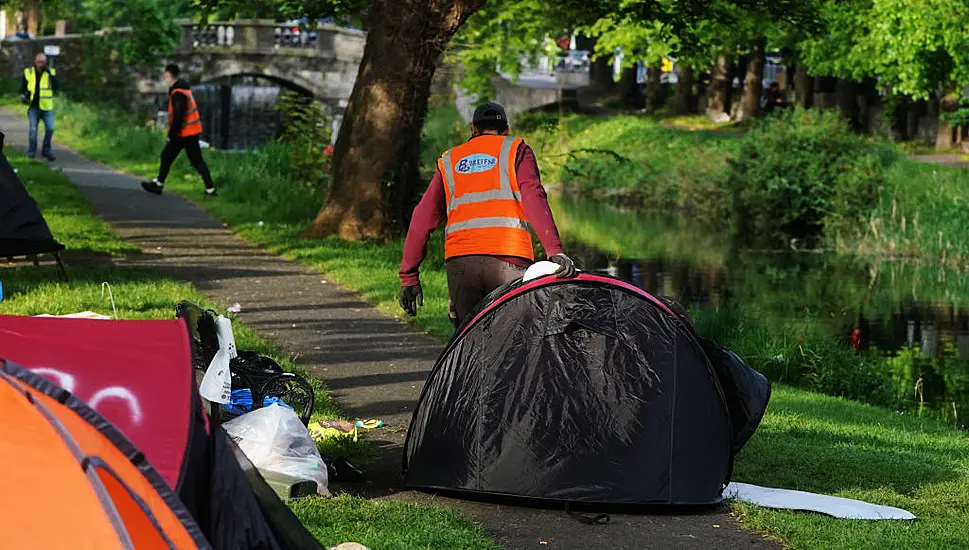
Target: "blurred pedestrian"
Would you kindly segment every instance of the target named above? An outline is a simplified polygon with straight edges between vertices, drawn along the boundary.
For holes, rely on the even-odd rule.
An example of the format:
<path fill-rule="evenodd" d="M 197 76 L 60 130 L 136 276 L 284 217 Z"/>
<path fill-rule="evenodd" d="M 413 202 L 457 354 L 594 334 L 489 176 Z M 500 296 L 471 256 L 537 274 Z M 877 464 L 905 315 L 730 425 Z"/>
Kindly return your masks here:
<path fill-rule="evenodd" d="M 55 161 L 52 151 L 52 140 L 54 129 L 53 97 L 58 90 L 58 85 L 56 77 L 56 70 L 48 67 L 48 61 L 46 55 L 39 52 L 35 57 L 34 65 L 24 69 L 20 92 L 22 101 L 28 108 L 29 132 L 29 139 L 27 157 L 32 158 L 36 157 L 37 145 L 37 135 L 40 121 L 44 120 L 45 132 L 41 153 L 43 157 L 50 161 Z"/>
<path fill-rule="evenodd" d="M 164 76 L 165 82 L 170 86 L 168 107 L 169 119 L 169 131 L 165 146 L 161 154 L 160 166 L 158 176 L 151 181 L 142 182 L 142 186 L 146 191 L 156 194 L 161 194 L 172 165 L 180 153 L 184 149 L 191 164 L 202 177 L 206 194 L 214 197 L 217 193 L 209 169 L 202 156 L 200 138 L 202 127 L 198 106 L 193 96 L 187 79 L 180 77 L 180 68 L 174 64 L 170 64 L 165 67 Z"/>

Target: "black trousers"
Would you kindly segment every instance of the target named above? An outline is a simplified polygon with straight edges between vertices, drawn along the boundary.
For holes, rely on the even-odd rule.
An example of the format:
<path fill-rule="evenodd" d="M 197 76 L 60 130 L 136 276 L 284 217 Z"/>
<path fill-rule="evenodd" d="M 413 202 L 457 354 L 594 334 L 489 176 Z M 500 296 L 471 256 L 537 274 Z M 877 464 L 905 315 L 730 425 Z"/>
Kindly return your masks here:
<path fill-rule="evenodd" d="M 456 327 L 465 321 L 482 299 L 496 289 L 507 283 L 519 278 L 524 274 L 526 269 L 492 256 L 475 255 L 454 257 L 446 262 L 446 268 L 450 299 L 449 315 Z"/>
<path fill-rule="evenodd" d="M 211 177 L 209 169 L 202 156 L 199 135 L 194 136 L 169 138 L 161 154 L 161 161 L 157 181 L 164 183 L 170 171 L 172 165 L 180 153 L 184 149 L 192 166 L 200 174 L 207 189 L 215 188 Z"/>

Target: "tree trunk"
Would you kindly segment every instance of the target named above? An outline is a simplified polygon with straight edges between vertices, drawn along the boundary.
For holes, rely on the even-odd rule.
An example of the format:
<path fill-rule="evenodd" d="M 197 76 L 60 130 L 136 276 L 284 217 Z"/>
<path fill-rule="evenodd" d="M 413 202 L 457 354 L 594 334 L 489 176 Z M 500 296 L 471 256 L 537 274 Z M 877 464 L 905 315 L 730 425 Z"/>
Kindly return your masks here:
<path fill-rule="evenodd" d="M 33 35 L 39 35 L 41 20 L 41 6 L 39 0 L 26 0 L 22 3 L 22 7 L 24 14 L 26 31 Z"/>
<path fill-rule="evenodd" d="M 807 66 L 803 64 L 799 64 L 796 68 L 794 77 L 795 81 L 795 87 L 796 103 L 803 108 L 807 109 L 813 107 L 814 93 L 814 78 L 809 74 Z"/>
<path fill-rule="evenodd" d="M 644 110 L 648 113 L 654 113 L 661 107 L 662 89 L 662 83 L 661 79 L 662 73 L 662 66 L 656 66 L 647 68 L 647 75 Z"/>
<path fill-rule="evenodd" d="M 600 57 L 592 62 L 590 68 L 590 78 L 593 86 L 604 91 L 610 91 L 615 90 L 616 86 L 614 75 L 613 65 L 611 59 L 607 57 Z"/>
<path fill-rule="evenodd" d="M 613 74 L 613 66 L 611 58 L 607 56 L 601 56 L 590 62 L 590 82 L 592 87 L 605 92 L 611 91 L 616 88 L 616 84 Z M 595 39 L 582 36 L 576 36 L 576 45 L 579 50 L 584 50 L 589 51 L 591 56 L 595 53 L 596 43 Z"/>
<path fill-rule="evenodd" d="M 948 150 L 955 146 L 955 134 L 954 129 L 949 122 L 939 119 L 936 143 L 936 150 Z M 956 111 L 958 104 L 958 96 L 953 93 L 943 93 L 941 92 L 937 95 L 942 96 L 938 102 L 938 111 L 937 116 L 949 112 Z"/>
<path fill-rule="evenodd" d="M 694 73 L 693 68 L 685 64 L 677 64 L 676 71 L 677 77 L 677 81 L 674 98 L 674 115 L 687 115 L 695 113 L 696 104 L 694 90 Z"/>
<path fill-rule="evenodd" d="M 765 53 L 766 37 L 759 37 L 752 43 L 747 65 L 740 119 L 741 121 L 750 120 L 759 116 L 761 112 L 760 103 L 763 92 L 763 77 L 766 60 Z"/>
<path fill-rule="evenodd" d="M 719 55 L 711 74 L 709 98 L 707 104 L 706 114 L 712 117 L 724 113 L 729 114 L 730 108 L 732 84 L 731 79 L 731 75 L 733 68 L 733 60 L 729 53 Z"/>
<path fill-rule="evenodd" d="M 892 122 L 889 128 L 889 133 L 892 140 L 897 142 L 906 141 L 910 138 L 908 129 L 910 100 L 906 97 L 899 97 L 893 105 Z"/>
<path fill-rule="evenodd" d="M 390 231 L 405 229 L 418 187 L 418 168 L 421 131 L 427 109 L 431 83 L 438 59 L 451 38 L 465 20 L 483 5 L 486 0 L 376 0 L 370 3 L 370 23 L 363 56 L 335 146 L 332 170 L 325 194 L 324 208 L 303 235 L 315 238 L 337 235 L 346 240 L 382 238 Z"/>
<path fill-rule="evenodd" d="M 620 86 L 624 103 L 628 108 L 641 109 L 647 104 L 637 80 L 637 68 L 633 66 L 622 71 L 620 82 Z"/>
<path fill-rule="evenodd" d="M 861 86 L 859 124 L 863 132 L 870 133 L 875 133 L 880 132 L 881 128 L 876 127 L 873 115 L 876 106 L 880 101 L 877 84 L 877 80 L 870 78 L 866 78 Z"/>
<path fill-rule="evenodd" d="M 842 117 L 849 123 L 854 130 L 858 131 L 861 127 L 859 119 L 859 109 L 857 93 L 857 83 L 852 81 L 844 80 L 839 79 L 836 86 L 837 105 Z"/>

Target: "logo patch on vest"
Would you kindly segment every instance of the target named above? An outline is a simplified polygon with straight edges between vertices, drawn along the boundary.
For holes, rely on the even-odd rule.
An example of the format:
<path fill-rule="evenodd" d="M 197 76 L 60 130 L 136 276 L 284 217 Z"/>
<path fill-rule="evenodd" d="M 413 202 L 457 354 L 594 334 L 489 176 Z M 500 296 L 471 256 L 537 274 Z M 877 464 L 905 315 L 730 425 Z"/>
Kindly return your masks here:
<path fill-rule="evenodd" d="M 469 174 L 483 172 L 493 169 L 498 164 L 498 159 L 490 155 L 478 153 L 470 155 L 461 159 L 457 164 L 455 168 L 456 172 L 462 174 Z"/>

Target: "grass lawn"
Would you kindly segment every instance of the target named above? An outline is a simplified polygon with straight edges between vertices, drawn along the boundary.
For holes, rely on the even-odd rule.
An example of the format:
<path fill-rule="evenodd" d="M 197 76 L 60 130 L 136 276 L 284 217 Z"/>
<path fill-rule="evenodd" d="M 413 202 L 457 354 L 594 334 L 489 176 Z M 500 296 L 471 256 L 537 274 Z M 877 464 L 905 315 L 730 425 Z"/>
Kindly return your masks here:
<path fill-rule="evenodd" d="M 0 305 L 0 315 L 65 314 L 88 310 L 111 315 L 112 307 L 107 297 L 101 295 L 102 282 L 110 283 L 119 319 L 173 319 L 178 301 L 189 299 L 208 307 L 215 305 L 190 285 L 160 276 L 152 271 L 112 265 L 111 258 L 139 252 L 118 237 L 92 213 L 90 205 L 63 175 L 13 152 L 7 152 L 8 158 L 41 208 L 56 238 L 69 248 L 64 255 L 72 281 L 68 283 L 59 282 L 52 266 L 22 265 L 0 268 L 0 278 L 3 282 L 4 298 Z M 410 503 L 367 501 L 350 497 L 332 499 L 314 498 L 293 503 L 293 508 L 313 534 L 327 546 L 347 541 L 357 541 L 372 548 L 422 549 L 427 548 L 495 548 L 494 542 L 482 534 L 476 525 L 452 512 Z M 292 371 L 293 365 L 267 342 L 241 323 L 233 322 L 238 347 L 272 356 Z M 339 414 L 335 404 L 318 381 L 313 380 L 317 398 L 314 418 L 335 417 Z M 322 449 L 333 454 L 349 449 L 333 447 Z"/>
<path fill-rule="evenodd" d="M 967 434 L 930 420 L 895 414 L 882 409 L 776 385 L 771 405 L 762 426 L 736 460 L 734 480 L 766 486 L 811 491 L 904 508 L 919 516 L 915 521 L 875 521 L 841 520 L 814 514 L 770 510 L 740 503 L 733 506 L 745 526 L 766 532 L 794 548 L 807 549 L 861 548 L 868 549 L 944 549 L 969 548 L 969 438 Z"/>
<path fill-rule="evenodd" d="M 915 522 L 869 522 L 838 520 L 817 515 L 764 509 L 739 503 L 733 505 L 745 526 L 764 532 L 794 548 L 967 548 L 969 539 L 969 436 L 933 420 L 923 419 L 776 384 L 773 399 L 761 429 L 738 458 L 734 479 L 759 485 L 821 492 L 903 507 L 920 516 Z M 327 272 L 329 278 L 359 292 L 385 312 L 400 315 L 396 300 L 401 243 L 394 241 L 384 245 L 304 240 L 298 234 L 319 207 L 310 194 L 298 205 L 272 201 L 294 192 L 293 183 L 280 176 L 279 161 L 264 152 L 249 154 L 207 154 L 218 185 L 223 189 L 218 200 L 199 202 L 254 243 Z M 83 137 L 84 128 L 96 115 L 77 106 L 74 114 L 62 112 L 58 137 L 83 153 L 135 174 L 150 176 L 162 141 L 146 130 L 122 128 Z M 326 527 L 339 527 L 348 516 L 347 532 L 366 544 L 395 546 L 396 539 L 365 538 L 381 525 L 416 525 L 431 530 L 426 517 L 454 518 L 446 511 L 407 520 L 379 507 L 390 503 L 368 504 L 352 499 L 339 499 L 324 504 L 308 503 L 295 506 L 303 518 L 326 517 Z M 415 322 L 433 334 L 446 338 L 451 332 L 446 316 L 446 290 L 440 242 L 433 242 L 422 275 L 427 304 Z M 202 198 L 202 185 L 182 158 L 169 181 L 171 189 L 193 200 Z M 438 539 L 462 542 L 463 547 L 486 547 L 491 544 L 468 528 L 468 539 Z M 335 506 L 341 519 L 328 518 L 325 506 Z M 716 148 L 721 136 L 709 136 L 710 145 Z M 452 547 L 428 543 L 426 547 Z"/>

